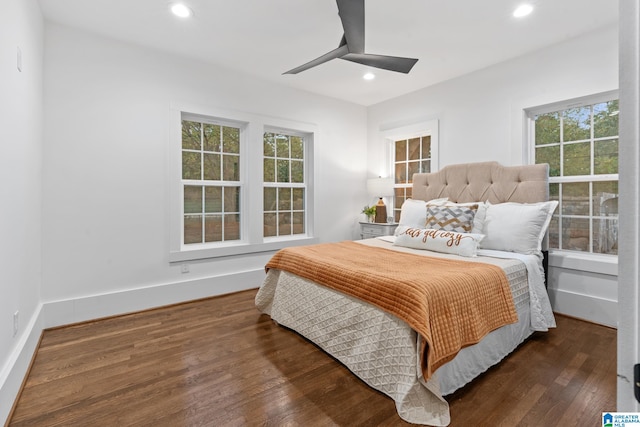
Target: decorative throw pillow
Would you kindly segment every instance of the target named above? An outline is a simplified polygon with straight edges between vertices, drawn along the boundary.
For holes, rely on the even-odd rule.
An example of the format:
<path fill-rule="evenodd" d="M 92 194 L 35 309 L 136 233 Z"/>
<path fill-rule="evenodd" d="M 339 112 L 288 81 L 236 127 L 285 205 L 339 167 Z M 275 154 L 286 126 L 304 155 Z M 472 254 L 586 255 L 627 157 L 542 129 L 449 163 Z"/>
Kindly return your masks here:
<path fill-rule="evenodd" d="M 449 198 L 443 198 L 441 199 L 435 199 L 428 202 L 421 200 L 408 199 L 402 204 L 400 217 L 399 226 L 405 226 L 423 228 L 426 220 L 426 207 L 427 203 L 435 205 L 445 203 Z"/>
<path fill-rule="evenodd" d="M 558 205 L 557 201 L 527 204 L 515 203 L 511 202 L 496 204 L 487 203 L 486 215 L 482 231 L 486 236 L 482 243 L 481 248 L 514 252 L 526 254 L 533 254 L 541 251 L 541 245 L 553 213 Z"/>
<path fill-rule="evenodd" d="M 478 206 L 473 219 L 473 226 L 471 232 L 477 234 L 483 234 L 482 230 L 486 214 L 487 203 L 483 202 L 469 202 L 459 203 L 448 202 L 444 203 L 439 203 L 442 204 L 451 205 L 459 207 L 466 207 L 468 208 L 474 205 Z"/>
<path fill-rule="evenodd" d="M 453 232 L 449 231 L 430 229 L 422 229 L 400 226 L 396 229 L 399 231 L 395 238 L 394 245 L 418 249 L 430 250 L 438 252 L 454 254 L 467 257 L 473 257 L 477 256 L 478 245 L 484 236 L 479 234 Z"/>
<path fill-rule="evenodd" d="M 475 214 L 478 209 L 478 204 L 474 204 L 466 206 L 458 204 L 448 204 L 440 205 L 427 204 L 426 210 L 427 214 L 425 225 L 426 228 L 431 229 L 441 230 L 465 233 L 471 232 L 473 228 L 473 223 Z"/>

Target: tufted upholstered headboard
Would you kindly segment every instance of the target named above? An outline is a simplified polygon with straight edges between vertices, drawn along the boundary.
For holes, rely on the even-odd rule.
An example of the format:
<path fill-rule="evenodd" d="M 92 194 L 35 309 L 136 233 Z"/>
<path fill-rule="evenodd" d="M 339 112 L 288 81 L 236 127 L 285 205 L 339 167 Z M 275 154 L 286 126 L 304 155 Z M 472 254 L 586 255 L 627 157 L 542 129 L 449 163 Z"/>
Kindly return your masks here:
<path fill-rule="evenodd" d="M 546 164 L 505 167 L 496 162 L 481 162 L 449 165 L 436 172 L 414 174 L 413 181 L 412 198 L 420 200 L 430 200 L 438 198 L 448 197 L 450 201 L 459 203 L 481 201 L 488 201 L 494 204 L 506 202 L 531 203 L 548 201 L 549 197 L 548 172 L 550 167 Z"/>
<path fill-rule="evenodd" d="M 545 164 L 505 167 L 496 162 L 480 162 L 453 165 L 449 165 L 434 173 L 422 173 L 413 175 L 412 198 L 426 201 L 438 198 L 448 197 L 450 201 L 460 203 L 482 201 L 488 201 L 494 204 L 506 202 L 529 203 L 549 201 L 549 189 L 548 180 L 549 166 Z M 543 267 L 545 271 L 545 283 L 548 283 L 548 240 L 546 236 L 542 244 L 543 250 Z"/>

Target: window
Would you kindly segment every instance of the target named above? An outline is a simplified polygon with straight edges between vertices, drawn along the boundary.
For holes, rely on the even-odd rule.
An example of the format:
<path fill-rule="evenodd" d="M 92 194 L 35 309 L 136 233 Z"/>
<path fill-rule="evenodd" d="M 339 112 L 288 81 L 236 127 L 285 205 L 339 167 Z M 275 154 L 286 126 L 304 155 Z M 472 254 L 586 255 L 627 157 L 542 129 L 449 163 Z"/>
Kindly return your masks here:
<path fill-rule="evenodd" d="M 242 112 L 191 106 L 172 106 L 167 180 L 168 194 L 170 262 L 175 262 L 277 250 L 288 246 L 314 243 L 318 240 L 313 235 L 313 149 L 316 132 L 315 125 Z"/>
<path fill-rule="evenodd" d="M 263 164 L 264 186 L 263 194 L 264 208 L 263 235 L 267 237 L 297 235 L 305 233 L 305 196 L 304 137 L 281 132 L 265 132 L 263 138 Z"/>
<path fill-rule="evenodd" d="M 438 170 L 438 145 L 439 137 L 438 120 L 434 119 L 382 131 L 382 135 L 389 143 L 389 167 L 392 174 L 386 175 L 382 169 L 380 176 L 386 176 L 393 175 L 394 181 L 394 195 L 392 206 L 394 220 L 398 222 L 400 218 L 401 207 L 405 200 L 412 197 L 412 178 L 414 173 L 426 173 Z"/>
<path fill-rule="evenodd" d="M 393 157 L 395 197 L 394 198 L 394 219 L 397 223 L 400 218 L 401 207 L 405 200 L 412 197 L 412 178 L 414 173 L 424 173 L 431 172 L 431 134 L 407 139 L 401 139 L 393 141 Z"/>
<path fill-rule="evenodd" d="M 530 123 L 532 155 L 536 163 L 548 163 L 550 167 L 550 198 L 559 201 L 559 206 L 552 219 L 549 229 L 549 246 L 554 249 L 616 255 L 618 238 L 618 102 L 616 94 L 606 94 L 580 100 L 527 111 Z"/>
<path fill-rule="evenodd" d="M 236 241 L 241 239 L 240 224 L 241 220 L 240 205 L 241 186 L 240 181 L 240 128 L 207 122 L 182 119 L 182 171 L 183 193 L 183 241 L 185 245 L 214 242 Z"/>

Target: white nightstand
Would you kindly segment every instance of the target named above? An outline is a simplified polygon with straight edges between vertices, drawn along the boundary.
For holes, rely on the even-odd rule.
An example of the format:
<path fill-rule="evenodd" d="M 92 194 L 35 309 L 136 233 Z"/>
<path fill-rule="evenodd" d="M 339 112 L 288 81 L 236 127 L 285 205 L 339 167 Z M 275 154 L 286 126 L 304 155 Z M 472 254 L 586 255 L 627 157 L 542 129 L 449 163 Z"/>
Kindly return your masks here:
<path fill-rule="evenodd" d="M 361 234 L 361 238 L 364 239 L 371 238 L 379 236 L 389 236 L 393 235 L 399 223 L 382 223 L 364 222 L 360 222 Z"/>

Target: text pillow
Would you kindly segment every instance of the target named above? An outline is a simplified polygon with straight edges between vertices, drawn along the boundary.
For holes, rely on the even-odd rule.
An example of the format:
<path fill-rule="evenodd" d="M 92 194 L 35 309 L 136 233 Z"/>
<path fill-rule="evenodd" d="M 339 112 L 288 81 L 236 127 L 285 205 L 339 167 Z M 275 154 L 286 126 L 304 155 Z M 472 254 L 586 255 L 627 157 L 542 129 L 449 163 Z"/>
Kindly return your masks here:
<path fill-rule="evenodd" d="M 429 250 L 439 252 L 453 254 L 468 257 L 476 257 L 478 246 L 484 236 L 479 234 L 463 233 L 431 229 L 422 229 L 398 226 L 398 232 L 395 238 L 394 245 L 418 249 Z"/>
<path fill-rule="evenodd" d="M 474 218 L 475 214 L 478 209 L 478 204 L 465 206 L 456 204 L 435 205 L 430 203 L 426 205 L 427 216 L 424 227 L 428 229 L 432 229 L 457 232 L 466 233 L 471 232 L 474 224 Z"/>
<path fill-rule="evenodd" d="M 424 228 L 426 217 L 426 207 L 427 203 L 432 204 L 440 204 L 446 202 L 448 198 L 444 198 L 440 199 L 435 199 L 428 202 L 422 200 L 408 199 L 402 204 L 400 217 L 399 226 L 406 226 L 411 227 Z"/>
<path fill-rule="evenodd" d="M 529 204 L 513 203 L 487 204 L 485 219 L 482 230 L 485 238 L 482 242 L 481 248 L 522 253 L 527 254 L 533 254 L 541 251 L 541 245 L 553 213 L 558 205 L 558 201 L 551 201 Z"/>

